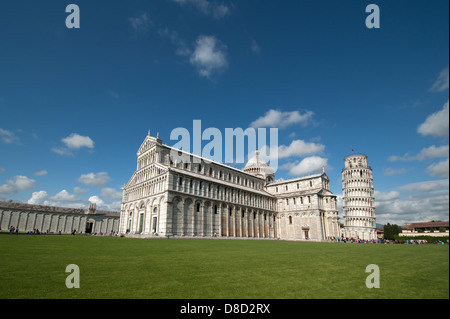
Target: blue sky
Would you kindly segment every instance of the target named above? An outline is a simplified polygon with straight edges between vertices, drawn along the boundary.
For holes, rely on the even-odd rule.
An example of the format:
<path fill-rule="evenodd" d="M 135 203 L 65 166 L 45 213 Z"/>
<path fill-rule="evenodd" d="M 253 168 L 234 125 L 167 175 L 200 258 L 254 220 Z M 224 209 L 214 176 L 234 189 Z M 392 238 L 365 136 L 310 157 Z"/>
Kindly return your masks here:
<path fill-rule="evenodd" d="M 286 179 L 311 174 L 326 166 L 333 193 L 342 195 L 341 171 L 344 157 L 351 154 L 351 146 L 358 153 L 366 154 L 374 171 L 377 223 L 400 223 L 435 219 L 448 220 L 449 209 L 448 162 L 449 4 L 447 0 L 422 1 L 326 1 L 210 0 L 96 1 L 73 0 L 17 1 L 4 0 L 0 8 L 0 199 L 72 207 L 86 207 L 91 199 L 104 209 L 120 208 L 120 187 L 128 182 L 136 167 L 136 153 L 148 130 L 154 135 L 158 132 L 165 143 L 171 145 L 170 134 L 174 128 L 183 127 L 192 131 L 193 120 L 201 120 L 203 129 L 214 127 L 223 132 L 227 128 L 267 126 L 279 127 L 279 147 L 283 151 L 276 177 Z M 380 7 L 381 29 L 367 29 L 365 7 L 373 2 Z M 66 29 L 66 5 L 76 3 L 81 11 L 79 29 Z"/>

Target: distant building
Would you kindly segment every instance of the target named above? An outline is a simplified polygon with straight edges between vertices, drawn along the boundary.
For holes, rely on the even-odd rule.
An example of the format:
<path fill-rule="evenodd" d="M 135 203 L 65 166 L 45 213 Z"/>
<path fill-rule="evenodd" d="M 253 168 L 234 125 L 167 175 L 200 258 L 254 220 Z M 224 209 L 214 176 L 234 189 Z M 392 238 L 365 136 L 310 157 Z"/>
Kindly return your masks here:
<path fill-rule="evenodd" d="M 81 209 L 68 208 L 8 202 L 0 202 L 0 220 L 1 232 L 9 231 L 11 227 L 18 228 L 20 232 L 31 232 L 37 230 L 41 233 L 53 233 L 70 234 L 75 229 L 78 235 L 80 233 L 99 234 L 110 234 L 111 232 L 118 233 L 120 212 L 100 211 L 96 210 L 95 204 L 91 204 L 87 210 Z"/>
<path fill-rule="evenodd" d="M 401 236 L 424 236 L 422 235 L 431 236 L 449 236 L 449 221 L 432 221 L 430 222 L 421 222 L 405 223 L 405 225 L 402 229 L 402 233 L 398 234 Z"/>

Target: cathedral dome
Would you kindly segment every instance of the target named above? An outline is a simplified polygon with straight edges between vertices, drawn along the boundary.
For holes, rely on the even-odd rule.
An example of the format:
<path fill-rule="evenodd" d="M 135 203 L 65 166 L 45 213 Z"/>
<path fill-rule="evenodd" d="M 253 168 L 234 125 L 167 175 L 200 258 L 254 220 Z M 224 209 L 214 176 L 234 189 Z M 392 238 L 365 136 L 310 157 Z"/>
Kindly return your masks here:
<path fill-rule="evenodd" d="M 260 151 L 256 151 L 254 156 L 253 157 L 249 159 L 247 163 L 243 169 L 243 171 L 249 173 L 258 177 L 264 178 L 268 184 L 269 183 L 274 182 L 275 178 L 274 174 L 274 170 L 262 157 L 259 152 Z"/>

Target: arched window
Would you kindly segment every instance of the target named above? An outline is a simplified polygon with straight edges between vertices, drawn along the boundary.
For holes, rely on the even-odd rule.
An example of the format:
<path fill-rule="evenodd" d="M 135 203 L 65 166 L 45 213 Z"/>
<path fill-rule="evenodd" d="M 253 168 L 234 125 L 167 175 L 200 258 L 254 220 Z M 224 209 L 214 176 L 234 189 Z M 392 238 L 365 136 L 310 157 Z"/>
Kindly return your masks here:
<path fill-rule="evenodd" d="M 292 224 L 292 216 L 289 216 L 289 224 Z"/>

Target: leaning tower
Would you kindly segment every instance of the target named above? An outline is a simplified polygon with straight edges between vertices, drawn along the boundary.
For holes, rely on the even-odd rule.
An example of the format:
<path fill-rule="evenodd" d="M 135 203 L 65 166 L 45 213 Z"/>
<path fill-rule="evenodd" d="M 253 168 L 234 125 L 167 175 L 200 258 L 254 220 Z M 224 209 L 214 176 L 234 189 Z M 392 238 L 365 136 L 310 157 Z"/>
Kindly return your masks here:
<path fill-rule="evenodd" d="M 346 237 L 365 240 L 369 240 L 376 239 L 376 227 L 374 194 L 372 168 L 367 165 L 367 155 L 352 155 L 345 158 L 345 167 L 342 171 L 343 191 L 343 199 L 344 235 Z"/>

